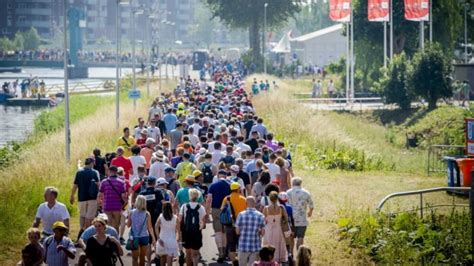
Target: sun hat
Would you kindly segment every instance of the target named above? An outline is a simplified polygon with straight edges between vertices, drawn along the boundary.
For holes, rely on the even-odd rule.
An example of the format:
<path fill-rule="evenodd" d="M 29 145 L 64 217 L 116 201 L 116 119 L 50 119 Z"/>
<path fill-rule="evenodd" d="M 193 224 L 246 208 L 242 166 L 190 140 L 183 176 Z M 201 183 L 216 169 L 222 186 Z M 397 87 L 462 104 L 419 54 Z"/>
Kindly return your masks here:
<path fill-rule="evenodd" d="M 185 179 L 186 182 L 196 182 L 195 177 L 191 175 L 188 175 Z"/>
<path fill-rule="evenodd" d="M 64 229 L 68 230 L 68 227 L 63 223 L 65 222 L 59 221 L 55 221 L 57 222 L 53 223 L 52 228 L 53 230 L 58 229 Z"/>

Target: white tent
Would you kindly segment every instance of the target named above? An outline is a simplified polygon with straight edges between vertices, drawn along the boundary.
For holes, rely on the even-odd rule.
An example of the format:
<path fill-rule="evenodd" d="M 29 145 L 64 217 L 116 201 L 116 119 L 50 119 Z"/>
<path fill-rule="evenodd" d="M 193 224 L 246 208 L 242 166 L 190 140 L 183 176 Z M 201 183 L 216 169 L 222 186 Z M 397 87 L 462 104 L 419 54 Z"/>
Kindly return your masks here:
<path fill-rule="evenodd" d="M 289 33 L 284 34 L 284 35 L 278 43 L 272 50 L 272 52 L 277 53 L 291 53 L 291 48 L 290 39 L 291 31 L 287 32 Z"/>

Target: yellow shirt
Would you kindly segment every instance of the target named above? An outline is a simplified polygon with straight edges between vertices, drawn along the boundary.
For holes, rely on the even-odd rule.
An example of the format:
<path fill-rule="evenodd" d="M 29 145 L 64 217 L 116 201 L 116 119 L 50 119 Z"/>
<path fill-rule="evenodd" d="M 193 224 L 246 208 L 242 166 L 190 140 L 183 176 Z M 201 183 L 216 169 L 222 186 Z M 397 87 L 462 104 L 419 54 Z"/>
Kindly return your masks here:
<path fill-rule="evenodd" d="M 135 144 L 135 139 L 130 136 L 127 138 L 126 138 L 122 136 L 122 137 L 119 138 L 117 142 L 117 146 L 122 146 L 124 149 L 124 154 L 122 154 L 126 157 L 128 157 L 132 156 L 131 150 L 130 150 L 133 145 Z"/>
<path fill-rule="evenodd" d="M 221 210 L 227 202 L 227 198 L 230 197 L 230 202 L 234 210 L 235 216 L 235 220 L 239 214 L 247 208 L 246 202 L 246 198 L 241 195 L 240 193 L 236 192 L 232 192 L 230 195 L 230 196 L 225 197 L 222 203 Z"/>

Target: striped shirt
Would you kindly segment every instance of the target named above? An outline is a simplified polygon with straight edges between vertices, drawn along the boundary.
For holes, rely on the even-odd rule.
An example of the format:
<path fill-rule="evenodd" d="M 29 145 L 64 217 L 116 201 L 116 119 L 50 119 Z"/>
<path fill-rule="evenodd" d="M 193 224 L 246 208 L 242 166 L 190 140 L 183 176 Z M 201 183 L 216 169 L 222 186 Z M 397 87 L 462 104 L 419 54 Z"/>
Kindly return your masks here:
<path fill-rule="evenodd" d="M 122 203 L 121 194 L 125 192 L 125 185 L 124 181 L 116 177 L 109 177 L 101 182 L 100 188 L 100 192 L 104 194 L 103 207 L 103 212 L 121 211 L 122 207 Z"/>
<path fill-rule="evenodd" d="M 264 215 L 259 212 L 254 208 L 248 208 L 239 214 L 236 221 L 235 225 L 240 231 L 240 235 L 239 239 L 238 248 L 239 252 L 258 252 L 261 248 L 261 241 L 260 232 L 265 226 L 264 219 L 265 221 Z"/>

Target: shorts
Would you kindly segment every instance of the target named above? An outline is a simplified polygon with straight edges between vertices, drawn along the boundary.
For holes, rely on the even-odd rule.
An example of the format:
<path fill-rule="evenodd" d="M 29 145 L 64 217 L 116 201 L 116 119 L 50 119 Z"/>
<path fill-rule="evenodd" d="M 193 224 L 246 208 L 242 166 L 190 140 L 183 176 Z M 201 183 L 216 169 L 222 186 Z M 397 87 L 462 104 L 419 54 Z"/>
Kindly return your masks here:
<path fill-rule="evenodd" d="M 240 250 L 238 255 L 239 265 L 240 265 L 244 266 L 253 265 L 256 260 L 257 260 L 259 252 L 240 252 Z"/>
<path fill-rule="evenodd" d="M 227 241 L 227 248 L 228 248 L 230 252 L 236 252 L 238 244 L 238 236 L 237 236 L 235 227 L 231 226 L 225 226 L 226 237 Z"/>
<path fill-rule="evenodd" d="M 97 200 L 89 200 L 87 201 L 79 201 L 78 204 L 80 213 L 80 217 L 83 218 L 89 219 L 93 219 L 96 217 L 97 213 Z"/>
<path fill-rule="evenodd" d="M 305 233 L 307 228 L 307 226 L 296 226 L 295 229 L 295 237 L 298 238 L 303 238 L 305 237 Z"/>
<path fill-rule="evenodd" d="M 215 208 L 213 208 L 211 209 L 212 223 L 214 231 L 215 232 L 223 232 L 223 227 L 220 221 L 220 219 L 221 209 Z"/>
<path fill-rule="evenodd" d="M 182 236 L 183 246 L 185 249 L 189 249 L 198 250 L 203 246 L 202 241 L 202 231 L 200 230 L 198 231 L 192 232 L 188 232 L 182 231 Z"/>
<path fill-rule="evenodd" d="M 149 242 L 153 239 L 151 237 L 147 236 L 145 237 L 139 237 L 135 239 L 137 239 L 140 246 L 147 246 L 152 242 Z"/>

